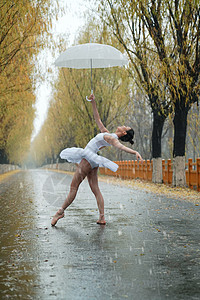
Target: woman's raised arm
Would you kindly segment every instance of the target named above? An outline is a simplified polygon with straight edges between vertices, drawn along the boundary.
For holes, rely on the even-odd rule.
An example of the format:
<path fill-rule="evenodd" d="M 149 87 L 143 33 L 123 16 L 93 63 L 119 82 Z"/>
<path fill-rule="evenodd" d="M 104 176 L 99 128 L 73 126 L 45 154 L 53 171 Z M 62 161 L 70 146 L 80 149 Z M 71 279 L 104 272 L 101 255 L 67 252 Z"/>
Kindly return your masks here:
<path fill-rule="evenodd" d="M 93 113 L 96 123 L 99 128 L 101 132 L 109 132 L 105 126 L 103 124 L 100 118 L 99 113 L 96 106 L 95 97 L 92 93 L 88 99 L 91 100 L 92 105 Z"/>

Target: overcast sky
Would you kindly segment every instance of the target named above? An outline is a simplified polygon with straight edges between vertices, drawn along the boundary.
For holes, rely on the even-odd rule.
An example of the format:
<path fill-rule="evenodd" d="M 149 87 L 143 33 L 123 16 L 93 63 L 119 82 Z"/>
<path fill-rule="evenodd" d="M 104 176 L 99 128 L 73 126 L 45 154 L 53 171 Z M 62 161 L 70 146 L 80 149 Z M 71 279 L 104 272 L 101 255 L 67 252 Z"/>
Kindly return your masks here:
<path fill-rule="evenodd" d="M 53 32 L 58 33 L 63 33 L 67 35 L 69 44 L 73 44 L 74 40 L 79 28 L 85 23 L 84 16 L 84 12 L 88 10 L 89 6 L 88 0 L 59 0 L 60 4 L 66 6 L 66 14 L 57 21 L 54 21 L 53 26 Z M 47 112 L 48 108 L 48 104 L 52 93 L 51 88 L 46 81 L 38 85 L 36 96 L 36 118 L 34 122 L 34 131 L 33 138 L 38 133 L 45 119 Z M 53 67 L 54 60 L 52 57 L 48 56 L 49 67 Z M 47 60 L 45 51 L 41 54 L 41 61 L 46 58 Z"/>

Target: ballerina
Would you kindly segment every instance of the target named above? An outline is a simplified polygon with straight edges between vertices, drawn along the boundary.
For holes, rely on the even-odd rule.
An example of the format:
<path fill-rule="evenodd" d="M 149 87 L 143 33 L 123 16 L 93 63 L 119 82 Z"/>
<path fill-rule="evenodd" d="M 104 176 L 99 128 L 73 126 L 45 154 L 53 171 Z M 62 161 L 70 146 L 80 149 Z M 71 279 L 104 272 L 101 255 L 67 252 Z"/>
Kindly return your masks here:
<path fill-rule="evenodd" d="M 90 188 L 94 194 L 96 199 L 99 212 L 99 218 L 96 224 L 105 225 L 106 223 L 104 213 L 104 200 L 98 185 L 98 178 L 97 174 L 98 170 L 98 167 L 104 167 L 108 168 L 114 172 L 116 172 L 118 168 L 117 164 L 104 157 L 97 154 L 98 151 L 103 148 L 111 145 L 119 149 L 132 154 L 136 155 L 136 159 L 143 161 L 141 155 L 136 151 L 130 148 L 125 146 L 119 142 L 119 140 L 133 144 L 133 140 L 134 132 L 132 128 L 125 126 L 121 126 L 116 129 L 115 133 L 110 133 L 107 129 L 103 124 L 101 120 L 96 106 L 95 97 L 92 93 L 89 98 L 92 104 L 93 114 L 96 122 L 101 132 L 91 139 L 84 149 L 75 147 L 69 148 L 64 149 L 60 154 L 61 158 L 74 163 L 78 163 L 78 165 L 71 182 L 70 189 L 69 193 L 61 208 L 57 211 L 51 222 L 51 226 L 55 226 L 58 220 L 64 217 L 64 212 L 67 207 L 73 202 L 76 196 L 79 186 L 86 176 L 88 180 Z"/>

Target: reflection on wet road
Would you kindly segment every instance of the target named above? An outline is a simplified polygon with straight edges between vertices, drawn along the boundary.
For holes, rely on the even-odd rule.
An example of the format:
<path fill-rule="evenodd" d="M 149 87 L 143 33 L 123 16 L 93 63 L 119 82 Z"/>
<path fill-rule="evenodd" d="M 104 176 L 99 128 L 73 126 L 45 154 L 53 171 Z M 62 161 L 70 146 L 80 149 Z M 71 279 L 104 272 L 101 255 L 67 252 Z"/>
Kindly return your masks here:
<path fill-rule="evenodd" d="M 69 187 L 71 176 L 66 174 L 39 170 L 31 170 L 18 173 L 0 183 L 0 191 L 1 209 L 0 213 L 1 223 L 1 299 L 132 299 L 140 300 L 174 299 L 200 299 L 200 273 L 199 269 L 200 257 L 199 208 L 193 204 L 163 197 L 125 187 L 112 185 L 108 183 L 100 182 L 100 187 L 104 196 L 106 217 L 108 224 L 104 226 L 96 225 L 98 214 L 95 199 L 90 190 L 87 181 L 82 182 L 77 198 L 65 214 L 65 218 L 59 221 L 56 227 L 52 228 L 50 224 L 51 218 L 64 199 Z"/>

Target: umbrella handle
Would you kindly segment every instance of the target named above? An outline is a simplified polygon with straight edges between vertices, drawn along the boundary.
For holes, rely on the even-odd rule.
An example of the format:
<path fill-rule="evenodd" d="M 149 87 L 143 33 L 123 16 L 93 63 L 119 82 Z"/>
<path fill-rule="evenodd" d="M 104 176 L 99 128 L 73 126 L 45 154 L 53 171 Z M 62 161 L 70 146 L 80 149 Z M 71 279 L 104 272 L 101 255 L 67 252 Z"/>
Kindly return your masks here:
<path fill-rule="evenodd" d="M 87 98 L 89 97 L 86 96 L 86 100 L 89 102 L 91 102 L 91 100 Z M 91 94 L 93 94 L 93 90 L 91 90 Z"/>
<path fill-rule="evenodd" d="M 89 97 L 86 96 L 86 100 L 89 102 L 91 102 L 91 100 L 87 98 Z"/>

